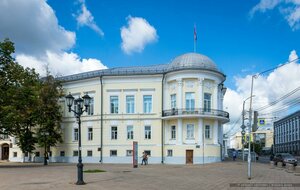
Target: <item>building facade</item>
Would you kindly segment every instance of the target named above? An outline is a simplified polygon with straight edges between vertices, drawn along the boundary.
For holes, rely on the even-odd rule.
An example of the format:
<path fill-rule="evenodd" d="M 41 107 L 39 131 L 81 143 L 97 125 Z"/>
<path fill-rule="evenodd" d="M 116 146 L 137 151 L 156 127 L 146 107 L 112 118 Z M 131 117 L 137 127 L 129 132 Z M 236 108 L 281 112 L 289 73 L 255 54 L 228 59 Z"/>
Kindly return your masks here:
<path fill-rule="evenodd" d="M 199 164 L 217 162 L 221 160 L 224 153 L 223 138 L 223 124 L 229 121 L 229 114 L 223 111 L 223 99 L 226 89 L 223 84 L 226 77 L 217 67 L 215 63 L 207 56 L 195 53 L 188 53 L 177 57 L 168 64 L 135 67 L 117 68 L 82 73 L 58 78 L 63 81 L 63 86 L 66 94 L 71 93 L 75 98 L 87 94 L 93 98 L 89 111 L 81 116 L 82 124 L 81 130 L 83 162 L 96 163 L 132 163 L 133 141 L 138 141 L 138 153 L 141 157 L 143 151 L 148 154 L 150 163 L 184 164 L 188 163 Z M 64 98 L 61 101 L 63 116 L 61 127 L 64 142 L 51 150 L 50 161 L 65 162 L 78 162 L 78 125 L 73 113 L 69 113 Z M 11 148 L 9 148 L 9 159 L 14 162 L 22 159 L 20 151 L 11 138 Z M 42 150 L 35 153 L 34 161 L 40 161 L 43 154 Z"/>
<path fill-rule="evenodd" d="M 300 155 L 300 111 L 298 111 L 286 117 L 275 122 L 274 123 L 274 152 L 277 153 L 287 152 L 292 154 L 299 155 Z"/>

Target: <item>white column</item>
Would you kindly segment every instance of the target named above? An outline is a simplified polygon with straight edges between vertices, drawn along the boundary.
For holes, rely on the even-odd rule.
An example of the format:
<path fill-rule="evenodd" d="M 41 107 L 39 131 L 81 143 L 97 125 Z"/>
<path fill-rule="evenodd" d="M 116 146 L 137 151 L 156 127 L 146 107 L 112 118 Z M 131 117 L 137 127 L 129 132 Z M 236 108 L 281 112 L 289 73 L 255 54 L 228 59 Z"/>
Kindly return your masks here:
<path fill-rule="evenodd" d="M 182 79 L 178 79 L 176 80 L 178 84 L 177 91 L 178 96 L 177 94 L 178 97 L 177 100 L 178 100 L 178 104 L 177 105 L 178 109 L 182 109 L 183 108 L 182 101 Z"/>
<path fill-rule="evenodd" d="M 218 85 L 216 82 L 214 85 L 213 101 L 213 109 L 216 109 L 214 110 L 218 109 Z"/>
<path fill-rule="evenodd" d="M 198 123 L 198 144 L 201 145 L 203 144 L 203 130 L 204 128 L 203 123 L 203 119 L 201 118 L 199 118 Z"/>
<path fill-rule="evenodd" d="M 182 144 L 182 133 L 183 129 L 182 124 L 182 120 L 180 117 L 178 120 L 178 144 Z"/>
<path fill-rule="evenodd" d="M 199 92 L 198 90 L 199 96 L 199 108 L 203 108 L 204 107 L 203 102 L 203 84 L 204 78 L 199 78 L 198 80 L 199 88 Z"/>
<path fill-rule="evenodd" d="M 218 121 L 216 120 L 214 121 L 213 132 L 213 142 L 214 144 L 218 144 Z"/>

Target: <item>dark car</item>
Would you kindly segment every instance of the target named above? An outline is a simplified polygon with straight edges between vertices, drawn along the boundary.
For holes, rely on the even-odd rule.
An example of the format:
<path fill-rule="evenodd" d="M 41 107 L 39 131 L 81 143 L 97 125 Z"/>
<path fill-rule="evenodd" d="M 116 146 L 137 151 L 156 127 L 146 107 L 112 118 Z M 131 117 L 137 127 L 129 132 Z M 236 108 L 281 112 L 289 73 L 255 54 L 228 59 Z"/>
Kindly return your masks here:
<path fill-rule="evenodd" d="M 295 166 L 297 166 L 297 159 L 290 154 L 288 153 L 279 153 L 275 155 L 273 159 L 275 165 L 277 165 L 278 162 L 282 162 L 283 164 L 284 167 L 287 163 L 292 164 Z"/>

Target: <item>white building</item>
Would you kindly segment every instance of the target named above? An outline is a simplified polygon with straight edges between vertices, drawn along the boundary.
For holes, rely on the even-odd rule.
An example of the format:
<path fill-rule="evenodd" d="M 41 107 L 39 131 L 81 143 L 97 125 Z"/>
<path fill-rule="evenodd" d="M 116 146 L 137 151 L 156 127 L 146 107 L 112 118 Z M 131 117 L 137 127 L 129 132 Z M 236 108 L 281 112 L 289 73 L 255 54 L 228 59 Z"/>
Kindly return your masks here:
<path fill-rule="evenodd" d="M 229 121 L 229 114 L 223 111 L 223 99 L 226 89 L 223 84 L 226 77 L 217 67 L 213 61 L 206 56 L 195 53 L 189 53 L 176 57 L 170 64 L 117 68 L 82 73 L 59 78 L 62 82 L 66 94 L 70 92 L 75 97 L 82 96 L 86 93 L 93 98 L 90 111 L 82 116 L 82 150 L 83 162 L 98 163 L 132 163 L 132 142 L 137 140 L 139 156 L 145 151 L 149 154 L 149 163 L 185 164 L 189 163 L 200 164 L 220 161 L 223 153 L 223 124 Z M 78 126 L 73 113 L 69 113 L 65 101 L 61 100 L 64 118 L 61 126 L 63 133 L 64 142 L 51 150 L 51 161 L 68 162 L 77 162 L 78 157 Z M 22 155 L 18 147 L 11 142 L 0 141 L 1 148 L 10 144 L 9 153 L 9 161 L 22 161 Z M 37 150 L 34 160 L 42 160 L 43 150 Z"/>

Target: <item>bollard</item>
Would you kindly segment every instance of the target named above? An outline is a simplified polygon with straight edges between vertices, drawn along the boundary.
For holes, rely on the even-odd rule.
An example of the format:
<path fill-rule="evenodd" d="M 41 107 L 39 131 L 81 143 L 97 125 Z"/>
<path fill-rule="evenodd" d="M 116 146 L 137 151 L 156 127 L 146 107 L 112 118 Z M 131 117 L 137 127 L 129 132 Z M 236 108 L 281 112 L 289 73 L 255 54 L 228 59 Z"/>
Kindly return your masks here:
<path fill-rule="evenodd" d="M 276 168 L 275 167 L 274 161 L 270 161 L 270 168 L 272 169 Z"/>
<path fill-rule="evenodd" d="M 297 176 L 300 176 L 300 166 L 296 166 L 294 172 L 296 173 L 293 173 Z"/>
<path fill-rule="evenodd" d="M 295 166 L 292 164 L 286 164 L 286 172 L 291 173 L 293 173 L 295 169 Z"/>
<path fill-rule="evenodd" d="M 277 168 L 279 169 L 283 169 L 283 163 L 281 162 L 277 162 Z"/>

